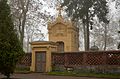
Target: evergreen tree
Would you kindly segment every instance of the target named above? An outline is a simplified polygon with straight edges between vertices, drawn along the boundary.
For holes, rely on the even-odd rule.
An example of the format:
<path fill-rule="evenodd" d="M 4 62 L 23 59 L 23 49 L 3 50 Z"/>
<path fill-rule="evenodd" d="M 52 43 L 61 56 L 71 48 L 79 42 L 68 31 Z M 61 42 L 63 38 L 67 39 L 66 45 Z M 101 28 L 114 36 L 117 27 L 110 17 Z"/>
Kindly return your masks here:
<path fill-rule="evenodd" d="M 18 36 L 13 23 L 11 18 L 10 11 L 11 13 L 9 5 L 7 4 L 7 0 L 0 0 L 0 72 L 6 76 L 8 77 L 6 78 L 10 78 L 10 73 L 11 75 L 14 71 L 17 61 L 22 57 L 24 53 L 19 40 L 18 37 Z"/>
<path fill-rule="evenodd" d="M 85 46 L 85 50 L 89 50 L 89 28 L 92 29 L 93 21 L 93 17 L 96 15 L 99 19 L 99 21 L 103 21 L 104 23 L 108 23 L 108 21 L 106 17 L 106 16 L 108 12 L 108 8 L 106 4 L 107 4 L 107 1 L 105 0 L 64 0 L 64 3 L 63 1 L 62 6 L 66 6 L 66 11 L 68 14 L 68 16 L 72 17 L 72 20 L 76 22 L 80 20 L 81 19 L 83 23 L 84 33 L 85 31 L 84 36 Z"/>

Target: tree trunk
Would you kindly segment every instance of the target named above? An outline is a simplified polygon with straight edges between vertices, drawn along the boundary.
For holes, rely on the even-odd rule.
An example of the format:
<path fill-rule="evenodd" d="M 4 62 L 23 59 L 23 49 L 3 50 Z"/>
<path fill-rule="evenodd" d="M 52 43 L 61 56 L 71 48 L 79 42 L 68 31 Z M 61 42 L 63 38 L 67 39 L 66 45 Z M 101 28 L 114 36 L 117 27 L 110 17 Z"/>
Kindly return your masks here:
<path fill-rule="evenodd" d="M 23 46 L 24 34 L 23 35 L 24 31 L 21 35 L 20 42 L 21 40 L 21 45 L 23 48 Z"/>
<path fill-rule="evenodd" d="M 23 47 L 24 42 L 23 44 L 24 38 L 24 32 L 25 28 L 26 16 L 28 9 L 30 0 L 28 0 L 26 6 L 26 7 L 25 9 L 23 4 L 25 3 L 21 1 L 21 4 L 23 8 L 23 17 L 21 25 L 22 29 L 21 27 L 21 32 L 20 35 L 21 33 L 21 38 L 20 39 L 22 47 Z"/>
<path fill-rule="evenodd" d="M 89 39 L 90 41 L 89 36 L 89 16 L 87 11 L 86 20 L 86 51 L 90 50 L 89 49 Z"/>
<path fill-rule="evenodd" d="M 7 76 L 7 79 L 10 79 L 10 74 L 9 73 L 5 76 Z"/>
<path fill-rule="evenodd" d="M 30 38 L 31 37 L 27 36 L 27 54 L 29 51 L 29 42 Z"/>
<path fill-rule="evenodd" d="M 104 50 L 106 50 L 107 42 L 107 24 L 105 24 L 104 28 L 105 26 L 104 35 L 105 33 L 104 42 Z"/>
<path fill-rule="evenodd" d="M 86 41 L 86 31 L 85 22 L 83 18 L 83 24 L 84 36 L 84 46 L 85 52 L 87 50 Z"/>

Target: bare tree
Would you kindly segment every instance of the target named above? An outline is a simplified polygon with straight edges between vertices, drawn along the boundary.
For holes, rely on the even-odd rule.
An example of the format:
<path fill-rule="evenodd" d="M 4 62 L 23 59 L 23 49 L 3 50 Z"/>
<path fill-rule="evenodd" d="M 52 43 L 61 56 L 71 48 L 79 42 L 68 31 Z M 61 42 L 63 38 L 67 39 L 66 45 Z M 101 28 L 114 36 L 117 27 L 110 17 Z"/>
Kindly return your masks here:
<path fill-rule="evenodd" d="M 26 18 L 29 6 L 30 0 L 10 0 L 9 3 L 11 7 L 13 19 L 14 19 L 14 24 L 15 24 L 19 34 L 20 40 L 23 47 L 24 34 L 26 32 L 24 31 L 25 29 Z"/>
<path fill-rule="evenodd" d="M 48 4 L 47 0 L 45 3 L 45 1 L 37 0 L 9 0 L 9 3 L 11 7 L 13 20 L 17 30 L 18 30 L 19 37 L 24 48 L 24 44 L 26 44 L 26 43 L 23 42 L 27 42 L 27 47 L 28 47 L 28 43 L 32 41 L 34 41 L 34 39 L 44 40 L 42 39 L 44 39 L 44 35 L 41 31 L 41 27 L 46 27 L 48 19 L 48 18 L 52 18 L 54 16 L 51 16 L 50 11 L 44 10 L 43 6 L 44 7 L 48 7 L 46 8 L 50 9 L 54 7 L 52 1 Z M 45 6 L 46 5 L 48 6 Z M 30 40 L 31 39 L 33 40 Z"/>

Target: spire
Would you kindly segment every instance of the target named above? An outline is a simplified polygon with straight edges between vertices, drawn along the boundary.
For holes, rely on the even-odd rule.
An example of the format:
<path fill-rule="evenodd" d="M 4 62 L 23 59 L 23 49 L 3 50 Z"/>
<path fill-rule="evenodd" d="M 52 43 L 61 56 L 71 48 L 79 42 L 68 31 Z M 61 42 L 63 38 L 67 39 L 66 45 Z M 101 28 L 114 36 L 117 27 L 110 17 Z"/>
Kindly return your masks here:
<path fill-rule="evenodd" d="M 59 13 L 58 12 L 58 16 L 62 16 L 61 13 L 62 9 L 63 10 L 60 4 L 57 9 Z"/>

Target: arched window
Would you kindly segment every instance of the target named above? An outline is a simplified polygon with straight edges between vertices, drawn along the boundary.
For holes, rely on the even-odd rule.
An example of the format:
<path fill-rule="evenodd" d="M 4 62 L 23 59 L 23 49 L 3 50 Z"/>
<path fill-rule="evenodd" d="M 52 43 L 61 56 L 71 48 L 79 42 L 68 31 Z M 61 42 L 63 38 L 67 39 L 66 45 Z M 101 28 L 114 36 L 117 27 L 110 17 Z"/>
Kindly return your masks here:
<path fill-rule="evenodd" d="M 58 41 L 57 43 L 58 47 L 57 48 L 58 52 L 63 53 L 64 53 L 64 42 L 62 41 Z"/>

